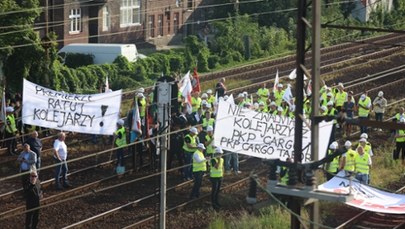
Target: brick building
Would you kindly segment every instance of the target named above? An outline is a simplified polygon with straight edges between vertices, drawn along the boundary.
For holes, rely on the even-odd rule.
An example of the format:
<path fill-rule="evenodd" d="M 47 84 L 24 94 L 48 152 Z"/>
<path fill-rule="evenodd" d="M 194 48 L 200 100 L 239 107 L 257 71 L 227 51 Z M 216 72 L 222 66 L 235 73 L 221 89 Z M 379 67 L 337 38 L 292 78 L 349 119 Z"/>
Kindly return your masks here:
<path fill-rule="evenodd" d="M 37 24 L 42 37 L 46 34 L 46 30 L 55 32 L 58 36 L 60 47 L 70 43 L 134 43 L 138 46 L 155 45 L 155 46 L 179 43 L 184 36 L 201 31 L 204 25 L 207 12 L 207 7 L 201 7 L 214 0 L 99 0 L 41 0 L 41 5 L 45 8 Z"/>

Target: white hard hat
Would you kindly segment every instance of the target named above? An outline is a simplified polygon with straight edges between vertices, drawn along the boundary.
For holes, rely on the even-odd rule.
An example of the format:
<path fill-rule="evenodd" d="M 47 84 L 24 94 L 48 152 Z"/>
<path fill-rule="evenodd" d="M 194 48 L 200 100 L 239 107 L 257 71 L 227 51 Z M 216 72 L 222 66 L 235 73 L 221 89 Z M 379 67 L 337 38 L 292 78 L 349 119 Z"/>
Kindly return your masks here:
<path fill-rule="evenodd" d="M 211 126 L 207 126 L 207 131 L 213 131 L 213 127 Z"/>
<path fill-rule="evenodd" d="M 366 142 L 368 141 L 364 138 L 362 138 L 358 141 L 361 142 Z"/>
<path fill-rule="evenodd" d="M 208 98 L 208 94 L 207 93 L 203 93 L 201 96 L 201 98 Z"/>
<path fill-rule="evenodd" d="M 207 94 L 212 94 L 213 93 L 212 89 L 208 89 L 207 92 Z"/>
<path fill-rule="evenodd" d="M 327 93 L 328 98 L 329 97 L 332 97 L 334 95 L 331 93 Z"/>
<path fill-rule="evenodd" d="M 365 93 L 364 95 L 363 93 L 360 98 L 362 100 L 364 100 L 366 97 Z"/>
<path fill-rule="evenodd" d="M 382 97 L 384 95 L 383 91 L 379 91 L 378 93 L 378 97 Z"/>
<path fill-rule="evenodd" d="M 327 104 L 327 106 L 333 106 L 334 102 L 333 104 L 333 101 L 329 101 Z"/>
<path fill-rule="evenodd" d="M 363 138 L 368 139 L 368 134 L 366 133 L 362 133 L 360 136 L 360 138 Z"/>
<path fill-rule="evenodd" d="M 346 141 L 345 143 L 345 147 L 348 148 L 352 146 L 352 143 L 350 141 Z"/>
<path fill-rule="evenodd" d="M 8 106 L 7 108 L 6 106 L 6 112 L 10 113 L 14 112 L 14 108 L 12 106 Z"/>
<path fill-rule="evenodd" d="M 335 142 L 332 142 L 329 147 L 329 149 L 333 149 L 334 150 L 338 148 L 338 144 L 335 140 Z"/>
<path fill-rule="evenodd" d="M 197 146 L 197 148 L 204 149 L 206 149 L 203 143 L 199 143 Z"/>
<path fill-rule="evenodd" d="M 277 86 L 277 87 L 282 88 L 283 86 L 283 84 L 279 83 Z"/>
<path fill-rule="evenodd" d="M 255 102 L 253 105 L 256 109 L 259 108 L 259 103 Z"/>
<path fill-rule="evenodd" d="M 215 149 L 215 153 L 222 154 L 223 154 L 223 152 L 221 148 L 220 147 L 216 147 Z"/>
<path fill-rule="evenodd" d="M 123 119 L 119 119 L 117 122 L 118 125 L 123 126 L 124 124 L 124 120 Z"/>
<path fill-rule="evenodd" d="M 244 94 L 242 93 L 241 92 L 238 96 L 238 98 L 244 98 Z"/>
<path fill-rule="evenodd" d="M 327 107 L 325 106 L 321 106 L 320 109 L 324 111 L 328 110 L 327 109 Z"/>
<path fill-rule="evenodd" d="M 273 100 L 270 104 L 270 106 L 277 106 L 275 102 Z"/>
<path fill-rule="evenodd" d="M 207 105 L 208 103 L 206 100 L 202 100 L 201 105 Z"/>
<path fill-rule="evenodd" d="M 139 98 L 144 98 L 145 97 L 143 93 L 138 93 L 137 96 Z"/>
<path fill-rule="evenodd" d="M 339 82 L 338 85 L 340 87 L 344 88 L 344 87 L 343 83 Z"/>
<path fill-rule="evenodd" d="M 246 92 L 245 90 L 243 93 L 244 96 L 247 96 L 248 94 L 247 90 Z"/>
<path fill-rule="evenodd" d="M 145 89 L 141 87 L 141 89 L 140 87 L 137 91 L 141 93 L 144 93 L 145 91 Z"/>
<path fill-rule="evenodd" d="M 261 101 L 257 104 L 260 106 L 264 106 L 264 102 L 262 101 Z"/>
<path fill-rule="evenodd" d="M 283 109 L 280 105 L 277 109 L 277 111 L 281 111 L 282 113 Z"/>
<path fill-rule="evenodd" d="M 192 129 L 191 127 L 189 131 L 192 133 L 197 134 L 198 134 L 198 130 L 194 127 L 192 127 Z"/>

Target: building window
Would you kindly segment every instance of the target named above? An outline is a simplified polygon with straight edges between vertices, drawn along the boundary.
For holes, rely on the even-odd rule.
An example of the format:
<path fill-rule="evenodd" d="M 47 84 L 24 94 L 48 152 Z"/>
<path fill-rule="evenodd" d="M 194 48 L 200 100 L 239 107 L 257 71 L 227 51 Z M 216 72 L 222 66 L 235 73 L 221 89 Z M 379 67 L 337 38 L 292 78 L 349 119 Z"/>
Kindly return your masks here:
<path fill-rule="evenodd" d="M 120 27 L 126 27 L 134 25 L 139 25 L 140 23 L 140 11 L 141 9 L 140 4 L 140 0 L 121 0 L 120 13 Z"/>
<path fill-rule="evenodd" d="M 111 20 L 109 11 L 107 6 L 104 6 L 102 9 L 102 15 L 103 25 L 102 30 L 104 31 L 108 31 L 110 27 L 111 23 Z"/>
<path fill-rule="evenodd" d="M 149 27 L 149 37 L 155 37 L 155 17 L 156 16 L 152 15 L 150 16 L 149 17 L 149 21 L 148 19 Z"/>
<path fill-rule="evenodd" d="M 179 29 L 179 13 L 174 13 L 174 17 L 173 21 L 174 19 L 173 23 L 174 21 L 173 25 L 174 24 L 173 26 L 174 34 L 177 34 Z"/>
<path fill-rule="evenodd" d="M 193 8 L 193 1 L 195 0 L 187 0 L 187 9 L 190 10 Z"/>
<path fill-rule="evenodd" d="M 161 15 L 158 15 L 158 34 L 159 36 L 163 36 L 163 14 L 159 14 Z"/>
<path fill-rule="evenodd" d="M 70 24 L 70 28 L 69 33 L 72 34 L 80 33 L 81 29 L 81 10 L 80 8 L 78 9 L 71 9 L 70 11 L 69 18 Z"/>

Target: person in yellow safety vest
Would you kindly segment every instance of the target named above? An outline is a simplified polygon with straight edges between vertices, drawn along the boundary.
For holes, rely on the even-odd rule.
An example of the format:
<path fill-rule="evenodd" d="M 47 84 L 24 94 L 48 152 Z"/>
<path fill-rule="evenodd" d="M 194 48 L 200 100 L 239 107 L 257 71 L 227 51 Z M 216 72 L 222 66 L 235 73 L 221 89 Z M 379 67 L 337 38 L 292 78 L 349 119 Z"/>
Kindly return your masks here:
<path fill-rule="evenodd" d="M 211 194 L 211 198 L 212 206 L 215 210 L 218 210 L 221 206 L 218 199 L 221 185 L 224 173 L 224 159 L 222 158 L 223 152 L 221 148 L 217 147 L 216 149 L 215 147 L 215 152 L 214 156 L 210 161 L 210 180 L 212 184 Z"/>
<path fill-rule="evenodd" d="M 285 110 L 289 111 L 288 112 L 288 117 L 290 118 L 294 118 L 295 116 L 295 105 L 293 105 Z"/>
<path fill-rule="evenodd" d="M 335 157 L 331 162 L 326 164 L 326 177 L 328 181 L 334 177 L 338 171 L 340 163 L 340 157 Z M 332 142 L 329 147 L 328 154 L 328 155 L 332 154 L 336 152 L 338 148 L 338 143 L 336 142 Z"/>
<path fill-rule="evenodd" d="M 329 115 L 328 114 L 328 110 L 326 106 L 321 106 L 320 109 L 320 115 L 325 116 Z"/>
<path fill-rule="evenodd" d="M 244 95 L 245 94 L 241 93 L 239 94 L 238 95 L 237 100 L 236 102 L 237 106 L 242 107 L 244 107 L 245 103 L 244 99 Z"/>
<path fill-rule="evenodd" d="M 363 147 L 358 147 L 357 150 L 357 154 L 355 158 L 355 170 L 356 174 L 355 178 L 362 184 L 368 184 L 369 182 L 369 172 L 372 164 L 371 157 L 368 153 L 364 152 L 364 151 Z"/>
<path fill-rule="evenodd" d="M 146 112 L 146 107 L 147 109 L 146 103 L 146 99 L 143 93 L 138 93 L 137 96 L 137 102 L 138 102 L 140 118 L 143 119 L 145 118 Z"/>
<path fill-rule="evenodd" d="M 208 89 L 206 93 L 207 93 L 208 97 L 207 101 L 212 105 L 210 106 L 214 106 L 214 105 L 216 101 L 217 103 L 216 98 L 213 94 L 213 93 L 212 89 Z"/>
<path fill-rule="evenodd" d="M 343 108 L 345 102 L 347 101 L 348 93 L 344 91 L 344 88 L 343 83 L 339 83 L 337 87 L 338 90 L 336 94 L 335 95 L 335 108 L 339 114 L 340 113 L 343 112 L 344 109 Z M 338 125 L 337 127 L 339 127 Z"/>
<path fill-rule="evenodd" d="M 194 183 L 190 197 L 190 199 L 199 198 L 200 194 L 200 190 L 204 173 L 205 172 L 207 171 L 207 158 L 204 157 L 204 153 L 203 153 L 206 148 L 205 148 L 204 144 L 200 143 L 197 146 L 197 150 L 193 153 L 192 160 L 192 170 L 194 178 Z"/>
<path fill-rule="evenodd" d="M 362 94 L 358 102 L 358 115 L 360 120 L 365 120 L 369 119 L 369 114 L 371 110 L 371 99 L 364 94 Z M 365 126 L 360 126 L 361 132 L 362 133 L 367 133 L 367 127 Z"/>
<path fill-rule="evenodd" d="M 326 94 L 326 99 L 322 99 L 321 104 L 325 106 L 327 106 L 328 103 L 331 102 L 333 103 L 334 101 L 333 96 L 334 95 L 330 92 Z"/>
<path fill-rule="evenodd" d="M 14 108 L 10 106 L 6 107 L 6 112 L 5 131 L 5 140 L 4 145 L 5 143 L 5 147 L 7 147 L 10 155 L 17 155 L 17 143 L 16 138 L 18 135 L 18 131 L 16 125 L 16 120 L 14 114 Z"/>
<path fill-rule="evenodd" d="M 267 112 L 273 115 L 277 115 L 278 111 L 277 110 L 277 106 L 275 102 L 273 100 L 270 104 L 270 110 Z"/>
<path fill-rule="evenodd" d="M 346 153 L 343 154 L 341 158 L 340 165 L 340 170 L 344 169 L 343 170 L 347 173 L 345 174 L 350 176 L 354 171 L 355 169 L 355 160 L 357 153 L 356 151 L 352 149 L 352 144 L 350 141 L 346 141 L 345 143 Z"/>
<path fill-rule="evenodd" d="M 191 166 L 193 154 L 197 148 L 198 141 L 197 134 L 198 136 L 198 131 L 195 127 L 191 127 L 189 131 L 190 133 L 185 136 L 184 139 L 183 148 L 185 159 L 185 165 L 189 165 L 183 168 L 184 179 L 187 180 L 191 180 L 192 178 L 192 168 Z"/>
<path fill-rule="evenodd" d="M 312 113 L 312 109 L 310 100 L 306 100 L 306 102 L 304 104 L 303 111 L 306 118 L 309 119 L 311 117 Z"/>
<path fill-rule="evenodd" d="M 269 97 L 269 95 L 270 93 L 268 88 L 266 88 L 266 83 L 263 83 L 261 88 L 258 89 L 257 94 L 258 98 L 258 102 L 264 102 L 262 103 L 266 104 Z"/>
<path fill-rule="evenodd" d="M 280 82 L 277 86 L 277 90 L 273 92 L 274 99 L 277 106 L 281 106 L 281 104 L 283 100 L 282 98 L 283 98 L 285 91 L 284 89 L 283 91 L 283 86 Z"/>
<path fill-rule="evenodd" d="M 337 114 L 337 112 L 333 105 L 335 104 L 331 101 L 330 100 L 327 104 L 327 115 L 330 116 L 334 116 L 334 118 Z M 335 141 L 335 137 L 337 121 L 335 117 L 333 120 L 333 122 L 332 131 L 330 137 L 330 141 L 328 142 L 332 142 Z"/>
<path fill-rule="evenodd" d="M 207 132 L 206 136 L 205 134 L 205 139 L 204 144 L 206 148 L 206 155 L 210 157 L 212 157 L 214 153 L 214 136 L 213 132 L 214 130 L 213 126 L 207 126 L 206 130 Z"/>
<path fill-rule="evenodd" d="M 280 169 L 279 175 L 280 183 L 284 185 L 287 185 L 288 184 L 289 176 L 289 169 L 287 167 L 283 166 L 281 166 Z M 289 156 L 286 160 L 286 162 L 293 163 L 292 159 Z"/>
<path fill-rule="evenodd" d="M 191 97 L 192 112 L 197 112 L 198 108 L 200 108 L 202 100 L 199 96 L 199 93 L 198 92 L 194 92 L 192 98 Z"/>
<path fill-rule="evenodd" d="M 403 118 L 405 118 L 405 109 L 404 107 L 400 107 L 398 110 L 398 114 L 397 112 L 396 115 L 394 117 L 395 121 L 398 122 Z"/>
<path fill-rule="evenodd" d="M 277 115 L 282 116 L 284 116 L 284 111 L 283 107 L 279 106 L 277 109 Z"/>
<path fill-rule="evenodd" d="M 360 141 L 359 139 L 360 144 L 364 149 L 366 153 L 368 153 L 371 157 L 373 156 L 373 152 L 372 147 L 370 142 L 368 142 L 368 134 L 366 133 L 364 133 L 360 135 Z M 364 138 L 366 141 L 361 140 Z"/>
<path fill-rule="evenodd" d="M 261 101 L 257 104 L 259 105 L 257 111 L 259 112 L 263 112 L 267 113 L 268 112 L 268 108 L 267 107 L 263 101 Z"/>
<path fill-rule="evenodd" d="M 205 129 L 209 126 L 215 127 L 215 120 L 216 119 L 212 118 L 211 113 L 208 109 L 207 111 L 206 109 L 205 114 L 202 120 L 202 125 L 203 129 Z"/>
<path fill-rule="evenodd" d="M 248 92 L 245 91 L 242 93 L 244 97 L 244 100 L 245 104 L 248 103 L 252 104 L 253 101 L 249 98 L 249 96 Z"/>
<path fill-rule="evenodd" d="M 126 135 L 126 131 L 124 125 L 124 120 L 121 119 L 117 121 L 117 129 L 114 133 L 114 147 L 117 147 L 116 154 L 117 159 L 116 170 L 117 174 L 121 174 L 125 172 L 124 159 L 124 148 L 127 144 Z"/>
<path fill-rule="evenodd" d="M 396 144 L 396 149 L 395 149 L 393 157 L 395 161 L 396 160 L 400 158 L 399 157 L 402 151 L 402 155 L 401 158 L 404 163 L 405 159 L 405 130 L 398 130 L 395 136 Z M 405 122 L 405 118 L 401 118 L 403 119 L 400 119 L 400 123 L 404 124 Z"/>

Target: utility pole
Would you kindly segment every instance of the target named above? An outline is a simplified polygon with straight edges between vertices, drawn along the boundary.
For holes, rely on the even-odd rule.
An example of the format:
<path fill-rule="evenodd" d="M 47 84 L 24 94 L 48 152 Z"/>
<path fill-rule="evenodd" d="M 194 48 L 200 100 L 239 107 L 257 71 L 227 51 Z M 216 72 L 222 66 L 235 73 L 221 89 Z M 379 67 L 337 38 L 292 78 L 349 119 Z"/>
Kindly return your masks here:
<path fill-rule="evenodd" d="M 312 2 L 312 62 L 312 76 L 311 80 L 312 94 L 312 113 L 313 117 L 319 116 L 319 106 L 320 74 L 320 60 L 321 32 L 320 18 L 321 16 L 321 1 L 316 0 Z M 318 123 L 312 118 L 311 127 L 311 143 L 312 161 L 318 161 L 319 159 L 318 145 L 319 135 L 319 127 Z M 309 213 L 311 221 L 318 223 L 320 222 L 319 213 L 319 201 L 314 201 L 309 207 Z M 319 227 L 313 224 L 312 223 L 310 228 L 315 229 Z M 316 183 L 314 188 L 318 188 Z"/>
<path fill-rule="evenodd" d="M 289 185 L 296 185 L 299 178 L 299 172 L 297 166 L 302 160 L 302 146 L 303 120 L 299 117 L 302 117 L 303 111 L 303 105 L 304 97 L 303 93 L 304 83 L 304 71 L 303 66 L 305 69 L 305 39 L 306 35 L 305 24 L 304 20 L 306 16 L 306 0 L 299 0 L 298 3 L 297 28 L 297 38 L 296 73 L 297 74 L 296 81 L 296 86 L 295 91 L 296 95 L 295 106 L 295 122 L 294 145 L 294 166 L 292 170 L 296 170 L 290 175 L 295 175 L 295 177 L 290 176 Z M 291 196 L 290 206 L 291 210 L 298 216 L 302 215 L 301 214 L 301 206 L 300 199 L 295 198 Z M 291 215 L 291 229 L 300 229 L 300 222 L 298 217 Z"/>
<path fill-rule="evenodd" d="M 158 99 L 157 103 L 158 107 L 158 120 L 160 124 L 159 127 L 159 133 L 161 134 L 160 141 L 161 171 L 160 192 L 160 229 L 165 229 L 166 221 L 166 191 L 167 183 L 166 185 L 167 177 L 167 163 L 168 141 L 168 137 L 167 137 L 169 125 L 169 118 L 171 107 L 171 93 L 172 83 L 165 81 L 157 83 L 158 91 Z"/>

